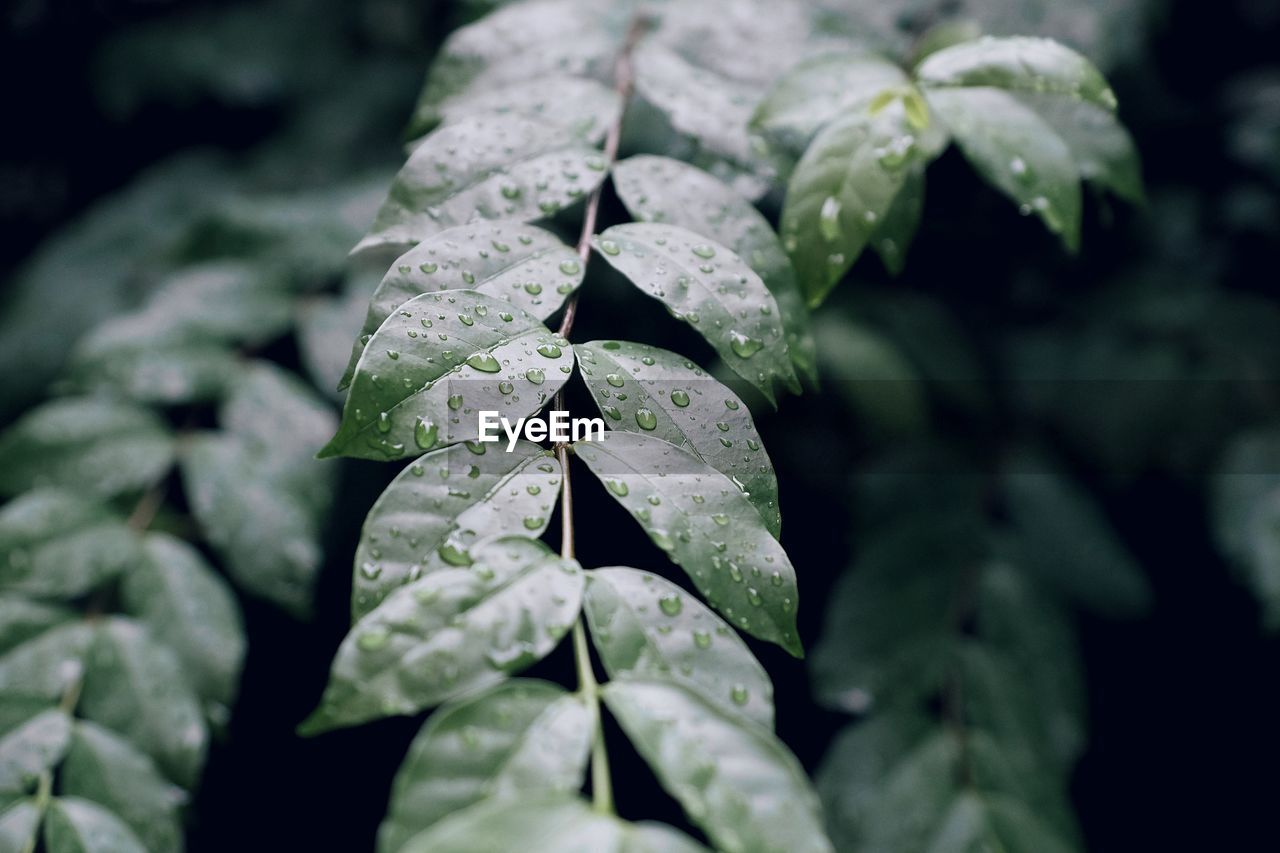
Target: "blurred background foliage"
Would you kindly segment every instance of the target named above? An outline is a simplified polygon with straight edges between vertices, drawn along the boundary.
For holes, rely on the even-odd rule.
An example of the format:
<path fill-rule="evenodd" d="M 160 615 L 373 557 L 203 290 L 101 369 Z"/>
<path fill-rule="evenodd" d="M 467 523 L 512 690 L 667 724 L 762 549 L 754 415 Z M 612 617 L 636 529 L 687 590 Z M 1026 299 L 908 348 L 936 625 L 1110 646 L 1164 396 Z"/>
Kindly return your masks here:
<path fill-rule="evenodd" d="M 1145 162 L 1146 207 L 1087 204 L 1083 252 L 1075 258 L 973 177 L 953 150 L 933 167 L 922 228 L 900 279 L 866 259 L 816 316 L 823 387 L 756 416 L 778 470 L 787 544 L 803 586 L 802 635 L 813 652 L 805 665 L 759 650 L 777 686 L 778 731 L 819 779 L 839 849 L 913 850 L 904 822 L 875 817 L 970 803 L 966 792 L 928 784 L 957 778 L 995 803 L 994 818 L 1028 831 L 1026 815 L 998 804 L 1013 792 L 1060 836 L 1096 850 L 1256 847 L 1269 836 L 1274 786 L 1261 781 L 1278 759 L 1280 608 L 1280 249 L 1280 6 L 1272 2 L 951 0 L 821 1 L 830 24 L 902 53 L 939 28 L 1056 36 L 1094 57 L 1111 81 Z M 284 296 L 281 321 L 215 341 L 218 348 L 287 367 L 330 397 L 378 270 L 351 269 L 345 256 L 367 227 L 401 158 L 405 129 L 429 56 L 451 28 L 497 3 L 408 0 L 272 0 L 256 3 L 17 0 L 0 20 L 11 123 L 0 168 L 0 422 L 8 424 L 46 395 L 135 380 L 169 390 L 187 429 L 227 428 L 228 416 L 201 405 L 228 374 L 191 354 L 191 324 L 149 340 L 128 377 L 95 374 L 95 352 L 124 345 L 154 300 L 203 275 Z M 390 473 L 353 462 L 329 469 L 333 498 L 309 509 L 320 545 L 314 615 L 244 599 L 249 652 L 238 706 L 190 808 L 190 849 L 250 846 L 367 849 L 413 723 L 399 720 L 303 742 L 292 731 L 314 700 L 345 623 L 349 570 L 359 520 Z M 681 348 L 671 325 L 594 302 L 580 330 Z M 628 547 L 640 569 L 661 561 L 639 533 L 592 526 L 591 501 L 583 501 L 581 556 Z M 656 797 L 640 814 L 679 821 L 676 805 Z M 203 318 L 198 287 L 185 318 Z"/>

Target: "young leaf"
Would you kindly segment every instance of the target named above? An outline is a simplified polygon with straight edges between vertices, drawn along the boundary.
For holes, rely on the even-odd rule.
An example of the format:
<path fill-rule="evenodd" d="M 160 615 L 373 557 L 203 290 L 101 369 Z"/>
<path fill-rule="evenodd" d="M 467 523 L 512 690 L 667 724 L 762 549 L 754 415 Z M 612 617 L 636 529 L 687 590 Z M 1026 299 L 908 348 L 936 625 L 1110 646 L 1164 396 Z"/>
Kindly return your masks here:
<path fill-rule="evenodd" d="M 454 814 L 410 840 L 402 853 L 497 853 L 517 848 L 526 853 L 705 853 L 705 848 L 670 827 L 651 823 L 632 824 L 593 809 L 579 798 L 562 795 L 542 795 L 516 799 L 489 799 Z"/>
<path fill-rule="evenodd" d="M 700 169 L 670 158 L 637 154 L 616 164 L 613 170 L 614 187 L 632 217 L 638 221 L 674 224 L 705 236 L 727 247 L 748 263 L 761 278 L 777 303 L 791 356 L 797 370 L 812 382 L 817 380 L 815 346 L 809 324 L 808 310 L 797 284 L 794 271 L 778 238 L 763 215 L 744 198 L 727 185 Z"/>
<path fill-rule="evenodd" d="M 44 844 L 49 853 L 149 853 L 141 840 L 120 818 L 95 803 L 76 797 L 56 797 L 50 804 L 44 820 Z"/>
<path fill-rule="evenodd" d="M 568 630 L 580 608 L 583 579 L 578 563 L 555 556 L 539 541 L 517 537 L 501 537 L 471 550 L 472 566 L 438 571 L 395 590 L 377 607 L 355 624 L 335 656 L 330 682 L 318 709 L 300 728 L 308 735 L 378 717 L 412 713 L 475 689 L 495 684 L 548 654 Z"/>
<path fill-rule="evenodd" d="M 764 640 L 775 642 L 797 657 L 803 654 L 795 631 L 796 577 L 786 553 L 765 527 L 758 512 L 734 482 L 687 451 L 653 436 L 609 431 L 603 440 L 575 444 L 575 453 L 605 485 L 610 493 L 641 524 L 655 544 L 687 572 L 700 592 L 733 626 Z"/>
<path fill-rule="evenodd" d="M 686 359 L 674 353 L 641 344 L 617 341 L 598 341 L 574 346 L 587 387 L 614 430 L 653 435 L 685 449 L 736 482 L 759 512 L 770 533 L 778 538 L 781 524 L 776 477 L 749 412 L 738 396 Z"/>
<path fill-rule="evenodd" d="M 603 700 L 665 788 L 684 808 L 690 820 L 704 830 L 716 846 L 729 850 L 794 851 L 832 851 L 823 829 L 819 804 L 797 759 L 766 729 L 719 708 L 682 686 L 658 680 L 617 680 L 602 687 Z"/>
<path fill-rule="evenodd" d="M 544 792 L 575 792 L 582 784 L 588 752 L 598 723 L 593 706 L 581 695 L 570 694 L 553 683 L 516 678 L 476 696 L 443 707 L 429 719 L 415 739 L 394 783 L 388 814 L 379 831 L 378 849 L 390 853 L 402 849 L 410 838 L 448 816 L 484 799 L 521 797 Z"/>
<path fill-rule="evenodd" d="M 23 494 L 0 510 L 0 582 L 6 591 L 41 598 L 70 599 L 87 593 L 131 567 L 141 556 L 138 538 L 121 519 L 103 505 L 68 491 L 53 489 L 38 489 Z"/>
<path fill-rule="evenodd" d="M 392 590 L 432 572 L 471 564 L 470 547 L 497 535 L 539 536 L 546 527 L 558 496 L 561 473 L 559 461 L 536 445 L 520 440 L 510 452 L 483 452 L 485 445 L 456 445 L 427 454 L 402 471 L 375 502 L 365 520 L 356 554 L 352 601 L 353 620 L 358 620 L 379 605 Z"/>
<path fill-rule="evenodd" d="M 71 722 L 66 712 L 49 706 L 40 700 L 23 700 L 13 696 L 0 697 L 0 797 L 6 800 L 13 796 L 28 793 L 41 773 L 54 767 L 60 762 L 70 744 L 71 734 Z"/>
<path fill-rule="evenodd" d="M 1050 39 L 1021 37 L 992 38 L 988 37 L 958 44 L 931 54 L 914 70 L 918 81 L 931 89 L 988 87 L 1007 91 L 1047 94 L 1090 102 L 1109 110 L 1115 110 L 1116 98 L 1102 74 L 1082 55 Z"/>
<path fill-rule="evenodd" d="M 536 318 L 505 300 L 464 289 L 423 294 L 403 304 L 377 329 L 358 362 L 338 432 L 321 451 L 321 457 L 341 455 L 384 461 L 477 437 L 479 419 L 472 417 L 480 410 L 494 410 L 513 420 L 537 412 L 567 380 L 574 360 L 568 342 L 548 330 Z"/>
<path fill-rule="evenodd" d="M 611 567 L 588 571 L 584 609 L 600 659 L 611 678 L 664 678 L 679 683 L 728 713 L 741 715 L 772 730 L 774 721 L 773 688 L 767 673 L 730 626 L 683 589 L 655 575 L 624 567 Z"/>
<path fill-rule="evenodd" d="M 544 321 L 561 306 L 565 297 L 580 285 L 584 274 L 577 253 L 544 229 L 515 223 L 493 222 L 459 226 L 427 238 L 397 260 L 382 279 L 369 302 L 367 315 L 340 387 L 348 386 L 366 342 L 399 306 L 420 294 L 450 289 L 469 289 L 509 302 Z"/>
<path fill-rule="evenodd" d="M 528 221 L 549 217 L 587 195 L 605 176 L 606 164 L 599 152 L 561 128 L 511 114 L 491 114 L 463 118 L 434 132 L 416 147 L 392 184 L 389 197 L 378 212 L 371 232 L 356 247 L 356 251 L 385 246 L 409 247 L 445 229 L 478 220 L 506 219 Z"/>
<path fill-rule="evenodd" d="M 731 369 L 759 389 L 772 403 L 774 381 L 781 381 L 789 387 L 798 387 L 776 302 L 758 275 L 732 250 L 683 228 L 659 224 L 633 223 L 613 226 L 595 238 L 594 245 L 600 255 L 646 293 L 662 302 L 674 316 L 687 322 L 714 347 Z"/>
<path fill-rule="evenodd" d="M 173 443 L 166 425 L 150 411 L 124 403 L 92 398 L 70 398 L 47 402 L 24 415 L 0 437 L 0 495 L 12 496 L 37 486 L 62 486 L 91 494 L 109 496 L 141 490 L 163 477 L 173 459 Z"/>

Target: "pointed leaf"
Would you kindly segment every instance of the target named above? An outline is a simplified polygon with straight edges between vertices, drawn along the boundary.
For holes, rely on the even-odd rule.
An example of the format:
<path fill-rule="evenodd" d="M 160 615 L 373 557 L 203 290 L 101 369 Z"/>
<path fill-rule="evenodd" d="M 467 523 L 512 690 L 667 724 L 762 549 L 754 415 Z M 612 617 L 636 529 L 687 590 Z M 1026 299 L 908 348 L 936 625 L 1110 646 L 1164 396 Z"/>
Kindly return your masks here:
<path fill-rule="evenodd" d="M 7 695 L 0 698 L 0 797 L 8 798 L 14 794 L 25 794 L 33 789 L 40 774 L 56 766 L 65 754 L 71 740 L 71 722 L 66 712 L 49 706 L 40 700 L 26 700 Z"/>
<path fill-rule="evenodd" d="M 664 787 L 683 806 L 690 820 L 704 830 L 717 846 L 727 850 L 832 851 L 823 829 L 819 803 L 797 759 L 766 729 L 720 709 L 681 686 L 660 681 L 618 680 L 605 685 L 601 692 L 608 707 Z"/>
<path fill-rule="evenodd" d="M 794 570 L 784 550 L 767 530 L 758 513 L 733 481 L 687 452 L 656 437 L 609 431 L 602 440 L 575 444 L 575 452 L 605 484 L 610 494 L 632 514 L 659 547 L 689 574 L 700 593 L 738 629 L 780 645 L 796 657 L 802 654 L 795 628 L 797 594 Z"/>
<path fill-rule="evenodd" d="M 1030 108 L 1053 129 L 1070 151 L 1080 177 L 1109 190 L 1119 197 L 1132 203 L 1141 203 L 1145 196 L 1138 153 L 1132 138 L 1113 112 L 1090 102 L 1035 93 L 1019 93 L 1016 99 Z"/>
<path fill-rule="evenodd" d="M 539 411 L 569 377 L 574 359 L 569 345 L 531 315 L 502 299 L 466 290 L 423 294 L 401 305 L 373 335 L 358 363 L 338 432 L 320 454 L 386 460 L 478 437 L 478 410 L 493 410 L 512 420 Z"/>
<path fill-rule="evenodd" d="M 353 627 L 336 654 L 330 681 L 319 708 L 301 727 L 309 734 L 384 716 L 410 714 L 464 693 L 499 682 L 548 654 L 570 628 L 580 608 L 583 579 L 578 563 L 555 556 L 540 541 L 505 536 L 473 550 L 471 567 L 438 571 L 396 590 Z"/>
<path fill-rule="evenodd" d="M 44 842 L 48 853 L 149 853 L 140 839 L 120 818 L 95 803 L 75 797 L 57 797 L 50 804 L 44 821 Z"/>
<path fill-rule="evenodd" d="M 611 678 L 631 677 L 669 679 L 697 693 L 723 711 L 741 715 L 772 730 L 774 721 L 773 688 L 767 673 L 730 626 L 683 589 L 655 575 L 624 567 L 611 567 L 589 571 L 584 606 L 598 654 Z"/>
<path fill-rule="evenodd" d="M 568 693 L 550 682 L 516 679 L 445 707 L 432 716 L 415 739 L 395 780 L 388 814 L 379 831 L 379 849 L 388 853 L 400 850 L 410 838 L 453 813 L 484 799 L 521 797 L 549 792 L 573 793 L 582 786 L 587 757 L 597 724 L 594 710 L 583 696 Z"/>
<path fill-rule="evenodd" d="M 374 504 L 364 522 L 355 561 L 352 601 L 353 620 L 358 620 L 376 607 L 395 589 L 432 572 L 470 564 L 470 547 L 495 535 L 539 536 L 547 525 L 559 493 L 561 470 L 557 459 L 536 445 L 520 440 L 509 454 L 501 447 L 477 454 L 473 447 L 484 451 L 487 445 L 456 445 L 427 454 L 400 472 Z"/>
<path fill-rule="evenodd" d="M 583 270 L 577 252 L 543 229 L 511 222 L 481 222 L 449 229 L 426 239 L 396 260 L 374 291 L 360 335 L 356 342 L 341 387 L 349 384 L 365 344 L 397 307 L 420 294 L 450 289 L 471 289 L 489 296 L 508 301 L 541 320 L 546 320 L 582 282 Z"/>
<path fill-rule="evenodd" d="M 757 274 L 732 250 L 683 228 L 659 224 L 635 223 L 613 226 L 595 238 L 594 245 L 600 255 L 646 293 L 662 302 L 676 317 L 688 323 L 709 342 L 730 368 L 760 390 L 772 403 L 775 380 L 794 388 L 796 381 L 777 304 Z"/>
<path fill-rule="evenodd" d="M 70 398 L 48 402 L 27 413 L 0 436 L 0 494 L 12 496 L 36 486 L 63 486 L 80 491 L 106 496 L 141 490 L 160 479 L 172 463 L 173 443 L 166 425 L 150 411 L 123 403 L 91 398 Z"/>
<path fill-rule="evenodd" d="M 482 219 L 536 220 L 549 216 L 585 197 L 605 177 L 606 165 L 599 152 L 561 128 L 511 114 L 492 114 L 463 118 L 432 133 L 417 146 L 399 172 L 369 234 L 355 247 L 359 251 L 387 245 L 407 248 L 444 229 Z"/>
<path fill-rule="evenodd" d="M 797 370 L 816 383 L 816 354 L 806 305 L 797 285 L 794 271 L 780 241 L 763 215 L 732 188 L 702 170 L 673 159 L 647 155 L 636 155 L 616 164 L 613 173 L 613 185 L 631 216 L 638 221 L 674 224 L 705 236 L 727 247 L 748 263 L 761 278 L 777 303 L 791 356 Z"/>
<path fill-rule="evenodd" d="M 575 346 L 586 384 L 613 429 L 644 434 L 648 433 L 681 447 L 736 482 L 759 512 L 771 534 L 778 537 L 781 523 L 776 475 L 747 408 L 735 393 L 677 354 L 641 344 L 617 341 L 597 341 Z"/>

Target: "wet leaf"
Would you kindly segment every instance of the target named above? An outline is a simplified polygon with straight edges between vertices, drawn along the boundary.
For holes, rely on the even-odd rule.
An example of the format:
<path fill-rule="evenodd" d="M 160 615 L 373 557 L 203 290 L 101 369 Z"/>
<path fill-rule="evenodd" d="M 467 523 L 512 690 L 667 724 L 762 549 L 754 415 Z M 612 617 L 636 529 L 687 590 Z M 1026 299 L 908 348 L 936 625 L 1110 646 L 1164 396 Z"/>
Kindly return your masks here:
<path fill-rule="evenodd" d="M 1115 110 L 1116 98 L 1105 79 L 1089 60 L 1075 51 L 1050 39 L 1025 37 L 988 37 L 955 45 L 931 54 L 915 70 L 916 79 L 929 89 L 989 87 L 1006 91 L 1046 94 L 1089 102 L 1109 110 Z"/>
<path fill-rule="evenodd" d="M 55 767 L 66 753 L 71 739 L 71 722 L 66 712 L 38 700 L 28 700 L 10 695 L 0 697 L 0 798 L 7 799 L 33 791 L 40 774 Z"/>
<path fill-rule="evenodd" d="M 148 853 L 141 840 L 121 819 L 97 804 L 77 797 L 57 797 L 49 804 L 44 823 L 44 843 L 48 853 Z"/>
<path fill-rule="evenodd" d="M 516 115 L 558 128 L 589 143 L 600 142 L 621 113 L 621 102 L 616 92 L 599 82 L 581 77 L 551 74 L 546 76 L 515 80 L 500 86 L 480 91 L 470 97 L 449 99 L 439 106 L 438 117 L 446 124 L 485 114 Z"/>

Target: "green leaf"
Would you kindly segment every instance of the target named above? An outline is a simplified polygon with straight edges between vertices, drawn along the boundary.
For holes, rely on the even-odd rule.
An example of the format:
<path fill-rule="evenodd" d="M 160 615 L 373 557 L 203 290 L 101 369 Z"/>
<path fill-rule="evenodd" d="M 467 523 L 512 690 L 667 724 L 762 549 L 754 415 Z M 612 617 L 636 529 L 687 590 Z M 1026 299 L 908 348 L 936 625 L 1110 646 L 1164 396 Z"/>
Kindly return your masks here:
<path fill-rule="evenodd" d="M 40 598 L 69 599 L 83 595 L 122 573 L 141 557 L 138 537 L 121 519 L 103 505 L 68 491 L 53 489 L 38 489 L 22 495 L 0 509 L 0 582 L 6 591 Z"/>
<path fill-rule="evenodd" d="M 48 853 L 149 853 L 142 842 L 126 824 L 109 811 L 90 801 L 74 797 L 57 797 L 50 804 L 44 821 L 44 842 Z"/>
<path fill-rule="evenodd" d="M 166 425 L 152 412 L 128 404 L 93 398 L 70 398 L 47 402 L 24 415 L 0 437 L 0 494 L 12 496 L 37 486 L 63 486 L 85 493 L 108 496 L 141 490 L 162 478 L 172 462 L 173 443 Z"/>
<path fill-rule="evenodd" d="M 901 101 L 897 99 L 875 114 L 861 110 L 843 115 L 820 131 L 797 165 L 788 184 L 780 231 L 810 306 L 818 306 L 876 236 L 914 171 L 913 166 L 924 154 Z M 900 226 L 896 225 L 892 239 L 900 239 Z"/>
<path fill-rule="evenodd" d="M 353 627 L 336 654 L 331 677 L 320 706 L 300 728 L 308 735 L 378 717 L 412 713 L 462 694 L 499 682 L 548 654 L 570 628 L 580 609 L 583 575 L 576 561 L 560 559 L 538 541 L 519 537 L 501 537 L 473 550 L 471 567 L 438 571 L 397 589 Z"/>
<path fill-rule="evenodd" d="M 929 408 L 926 386 L 917 370 L 904 353 L 870 323 L 855 322 L 845 315 L 829 312 L 821 317 L 815 325 L 820 355 L 820 364 L 831 388 L 847 402 L 863 428 L 873 433 L 893 435 L 920 433 L 927 429 Z"/>
<path fill-rule="evenodd" d="M 738 484 L 761 515 L 766 527 L 777 539 L 781 525 L 776 477 L 749 411 L 738 396 L 686 359 L 672 352 L 636 343 L 617 341 L 597 341 L 574 346 L 588 388 L 613 429 L 643 434 L 648 433 L 685 449 Z"/>
<path fill-rule="evenodd" d="M 732 628 L 683 589 L 655 575 L 622 566 L 588 571 L 584 606 L 596 649 L 611 678 L 667 678 L 697 693 L 723 711 L 741 715 L 772 730 L 774 721 L 773 688 L 766 672 Z"/>
<path fill-rule="evenodd" d="M 224 723 L 237 692 L 245 650 L 244 630 L 238 605 L 229 587 L 196 550 L 181 540 L 163 533 L 147 534 L 144 543 L 145 558 L 125 576 L 120 593 L 123 610 L 144 624 L 155 638 L 168 646 L 178 657 L 185 677 L 205 704 L 212 719 Z"/>
<path fill-rule="evenodd" d="M 428 238 L 397 259 L 376 288 L 369 303 L 367 315 L 340 387 L 348 385 L 366 344 L 395 309 L 420 294 L 455 289 L 471 289 L 499 300 L 506 300 L 544 322 L 582 282 L 584 270 L 576 251 L 542 228 L 507 222 L 482 222 L 452 228 Z"/>
<path fill-rule="evenodd" d="M 1280 435 L 1273 430 L 1257 430 L 1241 434 L 1231 441 L 1211 480 L 1211 507 L 1215 536 L 1222 551 L 1236 566 L 1243 580 L 1247 583 L 1262 605 L 1264 622 L 1270 631 L 1280 628 Z"/>
<path fill-rule="evenodd" d="M 80 721 L 76 726 L 70 749 L 59 771 L 59 792 L 65 796 L 73 796 L 97 803 L 114 813 L 136 833 L 150 853 L 180 853 L 184 846 L 179 807 L 187 800 L 185 792 L 164 779 L 150 759 L 113 733 L 90 722 Z"/>
<path fill-rule="evenodd" d="M 350 342 L 357 337 L 367 310 L 368 294 L 379 279 L 375 276 L 365 288 L 363 279 L 352 279 L 346 292 L 336 297 L 315 297 L 300 302 L 297 332 L 297 341 L 302 363 L 309 377 L 316 386 L 327 391 L 338 388 L 347 366 Z"/>
<path fill-rule="evenodd" d="M 84 671 L 85 659 L 94 638 L 94 629 L 83 620 L 54 625 L 13 647 L 0 658 L 0 693 L 17 694 L 43 698 L 55 702 L 60 700 L 64 692 L 79 679 Z"/>
<path fill-rule="evenodd" d="M 1116 105 L 1115 95 L 1100 72 L 1084 57 L 1075 51 L 1049 39 L 1023 37 L 987 38 L 958 44 L 931 54 L 916 69 L 915 76 L 922 85 L 931 89 L 989 87 L 1012 92 L 1042 93 L 1085 101 L 1113 111 Z"/>
<path fill-rule="evenodd" d="M 1024 215 L 1036 214 L 1051 232 L 1060 236 L 1069 251 L 1077 251 L 1080 236 L 1081 202 L 1078 170 L 1070 149 L 1054 131 L 1053 127 L 1012 93 L 993 88 L 934 88 L 925 90 L 928 104 L 949 129 L 965 156 L 984 179 L 1015 201 Z"/>
<path fill-rule="evenodd" d="M 599 142 L 621 113 L 621 100 L 615 91 L 597 81 L 566 75 L 553 74 L 545 76 L 517 80 L 461 98 L 448 99 L 438 107 L 438 118 L 446 124 L 485 114 L 515 115 L 561 129 L 567 134 L 590 143 Z"/>
<path fill-rule="evenodd" d="M 594 708 L 582 695 L 570 694 L 550 682 L 516 679 L 441 709 L 429 719 L 415 739 L 395 779 L 388 815 L 379 832 L 379 849 L 389 853 L 402 849 L 410 838 L 452 814 L 486 798 L 514 798 L 550 792 L 574 792 L 582 786 L 587 757 L 597 724 Z"/>
<path fill-rule="evenodd" d="M 902 188 L 889 207 L 871 240 L 870 245 L 891 275 L 898 276 L 905 270 L 906 257 L 919 226 L 923 214 L 925 199 L 925 171 L 923 165 L 918 164 L 908 170 Z"/>
<path fill-rule="evenodd" d="M 766 729 L 723 710 L 680 685 L 656 680 L 617 680 L 602 687 L 604 701 L 666 790 L 682 804 L 690 820 L 701 828 L 718 847 L 728 850 L 794 851 L 832 851 L 824 832 L 819 804 L 797 759 Z"/>
<path fill-rule="evenodd" d="M 492 536 L 510 534 L 537 537 L 545 530 L 559 493 L 561 470 L 557 459 L 536 445 L 520 440 L 509 454 L 498 448 L 477 454 L 473 448 L 484 450 L 486 445 L 456 445 L 429 453 L 401 471 L 371 508 L 365 520 L 356 554 L 352 599 L 352 620 L 358 620 L 379 605 L 392 591 L 429 573 L 470 564 L 470 548 Z"/>
<path fill-rule="evenodd" d="M 0 812 L 0 849 L 12 851 L 23 851 L 35 848 L 36 840 L 43 812 L 33 799 L 25 799 L 16 802 Z"/>
<path fill-rule="evenodd" d="M 599 152 L 563 129 L 509 113 L 463 118 L 432 133 L 416 147 L 392 184 L 390 195 L 378 213 L 371 232 L 357 244 L 356 251 L 386 246 L 407 248 L 443 230 L 479 219 L 531 221 L 547 217 L 583 198 L 605 178 L 606 164 Z"/>
<path fill-rule="evenodd" d="M 609 492 L 642 526 L 653 541 L 690 575 L 698 591 L 737 628 L 764 640 L 777 643 L 798 658 L 802 653 L 795 627 L 797 593 L 794 569 L 781 546 L 764 525 L 759 513 L 733 481 L 681 448 L 653 436 L 608 431 L 602 440 L 574 444 L 575 453 L 606 486 Z"/>
<path fill-rule="evenodd" d="M 613 185 L 633 219 L 645 222 L 670 223 L 703 235 L 727 247 L 748 263 L 760 277 L 777 303 L 791 356 L 797 370 L 816 383 L 816 351 L 809 324 L 808 311 L 798 287 L 794 271 L 778 238 L 763 215 L 744 198 L 727 185 L 702 170 L 673 159 L 647 155 L 637 155 L 617 163 L 613 171 Z"/>
<path fill-rule="evenodd" d="M 631 223 L 611 227 L 593 240 L 598 253 L 644 292 L 662 302 L 673 315 L 689 324 L 707 340 L 732 370 L 760 390 L 772 403 L 775 380 L 793 388 L 798 387 L 777 305 L 759 276 L 732 250 L 688 230 L 674 226 L 645 223 Z"/>
<path fill-rule="evenodd" d="M 6 653 L 15 647 L 53 627 L 61 624 L 73 618 L 73 613 L 58 606 L 37 603 L 15 596 L 4 594 L 0 596 L 0 654 Z"/>
<path fill-rule="evenodd" d="M 1135 204 L 1143 202 L 1145 197 L 1139 156 L 1132 138 L 1113 112 L 1090 102 L 1033 93 L 1019 93 L 1016 99 L 1030 108 L 1050 126 L 1070 151 L 1080 177 L 1111 191 L 1118 197 Z"/>
<path fill-rule="evenodd" d="M 71 740 L 71 721 L 66 713 L 39 700 L 26 700 L 10 695 L 0 696 L 0 797 L 8 798 L 14 794 L 25 794 L 33 789 L 40 774 L 56 766 L 65 754 Z"/>
<path fill-rule="evenodd" d="M 197 780 L 204 762 L 208 739 L 208 731 L 196 697 L 184 676 L 180 660 L 170 649 L 156 642 L 140 624 L 124 618 L 110 617 L 95 627 L 92 652 L 88 656 L 78 711 L 82 716 L 116 731 L 155 760 L 169 778 L 188 788 Z"/>
<path fill-rule="evenodd" d="M 544 795 L 512 800 L 489 799 L 448 817 L 432 828 L 414 837 L 403 849 L 404 853 L 502 853 L 517 848 L 526 853 L 699 853 L 705 849 L 674 829 L 660 824 L 646 823 L 632 824 L 593 809 L 579 798 L 560 795 Z"/>

